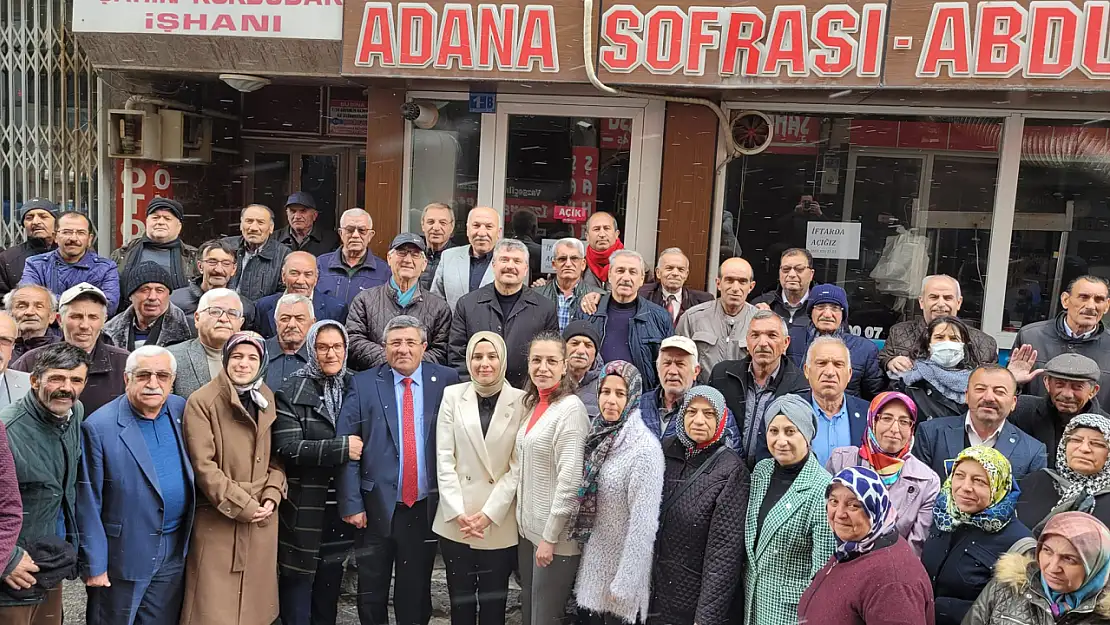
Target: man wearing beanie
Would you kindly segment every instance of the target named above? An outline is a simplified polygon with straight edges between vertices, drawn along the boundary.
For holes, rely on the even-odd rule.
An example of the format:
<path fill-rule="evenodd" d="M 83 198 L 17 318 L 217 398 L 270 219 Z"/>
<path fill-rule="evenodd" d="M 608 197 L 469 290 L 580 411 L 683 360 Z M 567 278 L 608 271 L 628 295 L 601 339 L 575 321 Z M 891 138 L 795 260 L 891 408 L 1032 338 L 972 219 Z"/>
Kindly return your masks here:
<path fill-rule="evenodd" d="M 139 264 L 124 276 L 124 283 L 130 285 L 127 295 L 131 304 L 123 311 L 105 325 L 102 332 L 118 347 L 131 351 L 146 344 L 156 345 L 164 347 L 189 340 L 195 337 L 184 312 L 170 302 L 171 280 L 168 270 L 155 263 L 147 261 Z"/>
<path fill-rule="evenodd" d="M 45 199 L 29 199 L 18 208 L 18 215 L 26 237 L 24 243 L 12 247 L 0 253 L 0 296 L 8 295 L 21 281 L 27 259 L 32 256 L 48 252 L 55 249 L 56 223 L 59 208 L 52 202 Z"/>
<path fill-rule="evenodd" d="M 164 268 L 170 277 L 170 290 L 184 287 L 197 273 L 197 248 L 184 244 L 180 238 L 184 213 L 182 204 L 172 199 L 155 197 L 147 204 L 146 211 L 145 232 L 143 236 L 133 239 L 112 253 L 111 259 L 117 263 L 121 275 L 120 286 L 121 293 L 131 293 L 139 286 L 127 283 L 127 277 L 140 263 L 151 262 Z"/>
<path fill-rule="evenodd" d="M 823 284 L 812 287 L 808 301 L 809 323 L 804 326 L 792 326 L 790 330 L 791 340 L 787 355 L 796 366 L 803 367 L 809 347 L 818 336 L 833 336 L 842 339 L 849 350 L 853 374 L 846 389 L 846 393 L 869 401 L 886 388 L 886 380 L 878 362 L 878 347 L 870 340 L 845 331 L 845 322 L 849 311 L 848 298 L 845 290 L 834 284 Z"/>
<path fill-rule="evenodd" d="M 120 296 L 119 277 L 115 263 L 99 255 L 90 248 L 94 238 L 91 220 L 85 214 L 72 211 L 61 214 L 57 220 L 57 239 L 58 246 L 55 250 L 31 257 L 27 261 L 21 283 L 41 285 L 59 297 L 71 287 L 84 283 L 97 287 L 107 299 L 108 315 L 113 315 L 118 308 Z"/>
<path fill-rule="evenodd" d="M 577 382 L 576 394 L 586 406 L 588 416 L 593 417 L 600 415 L 598 395 L 601 367 L 602 363 L 597 357 L 597 349 L 601 342 L 600 337 L 589 321 L 579 320 L 568 323 L 562 335 L 566 345 L 565 355 L 567 366 L 567 375 Z"/>

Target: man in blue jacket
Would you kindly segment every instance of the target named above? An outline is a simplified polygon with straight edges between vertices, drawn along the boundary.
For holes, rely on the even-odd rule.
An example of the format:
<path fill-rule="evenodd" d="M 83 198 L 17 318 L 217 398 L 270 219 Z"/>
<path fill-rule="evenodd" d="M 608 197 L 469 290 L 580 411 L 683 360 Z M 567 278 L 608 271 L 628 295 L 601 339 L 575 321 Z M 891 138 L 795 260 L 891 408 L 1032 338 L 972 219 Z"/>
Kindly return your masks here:
<path fill-rule="evenodd" d="M 66 212 L 59 217 L 57 223 L 57 249 L 31 257 L 27 260 L 20 284 L 34 284 L 45 287 L 57 296 L 79 283 L 88 283 L 100 289 L 108 299 L 108 317 L 114 315 L 118 308 L 120 296 L 120 278 L 115 262 L 100 256 L 89 248 L 93 239 L 91 222 L 86 215 L 76 212 Z"/>
<path fill-rule="evenodd" d="M 88 625 L 154 625 L 179 621 L 184 589 L 184 565 L 194 517 L 194 475 L 185 447 L 180 425 L 186 401 L 170 393 L 177 368 L 174 356 L 163 347 L 151 345 L 138 348 L 127 358 L 125 394 L 94 412 L 82 425 L 82 456 L 78 475 L 77 512 L 82 570 L 88 592 L 87 621 Z"/>
<path fill-rule="evenodd" d="M 369 249 L 374 236 L 373 224 L 370 215 L 362 209 L 354 208 L 344 212 L 340 218 L 339 235 L 341 245 L 338 250 L 318 257 L 317 262 L 319 273 L 319 290 L 349 305 L 360 292 L 389 282 L 392 272 L 384 260 L 375 256 Z"/>
<path fill-rule="evenodd" d="M 919 425 L 914 440 L 913 455 L 932 468 L 942 480 L 947 479 L 950 469 L 946 462 L 953 459 L 965 448 L 977 445 L 993 447 L 1010 461 L 1013 477 L 1016 483 L 1029 473 L 1046 468 L 1047 452 L 1045 445 L 1009 422 L 1008 418 L 1015 408 L 1017 382 L 1009 370 L 996 364 L 984 364 L 975 369 L 969 378 L 967 400 L 969 410 L 967 414 L 930 420 Z"/>
<path fill-rule="evenodd" d="M 345 325 L 347 314 L 347 304 L 327 294 L 316 288 L 319 276 L 316 259 L 310 253 L 303 251 L 295 251 L 287 255 L 282 266 L 282 281 L 285 286 L 285 291 L 262 298 L 256 302 L 256 331 L 264 337 L 269 338 L 276 336 L 275 314 L 278 301 L 283 295 L 292 293 L 305 296 L 311 300 L 316 320 L 333 320 Z"/>
<path fill-rule="evenodd" d="M 345 522 L 361 529 L 357 553 L 359 621 L 364 624 L 384 624 L 388 622 L 387 612 L 391 576 L 396 562 L 393 602 L 396 622 L 400 625 L 427 625 L 431 616 L 431 578 L 437 542 L 430 528 L 437 506 L 436 421 L 444 388 L 460 381 L 456 370 L 422 360 L 427 344 L 426 330 L 414 316 L 400 315 L 391 320 L 383 332 L 387 363 L 357 374 L 348 388 L 336 426 L 336 436 L 360 436 L 364 443 L 362 460 L 348 463 L 339 470 L 336 487 L 339 511 Z"/>

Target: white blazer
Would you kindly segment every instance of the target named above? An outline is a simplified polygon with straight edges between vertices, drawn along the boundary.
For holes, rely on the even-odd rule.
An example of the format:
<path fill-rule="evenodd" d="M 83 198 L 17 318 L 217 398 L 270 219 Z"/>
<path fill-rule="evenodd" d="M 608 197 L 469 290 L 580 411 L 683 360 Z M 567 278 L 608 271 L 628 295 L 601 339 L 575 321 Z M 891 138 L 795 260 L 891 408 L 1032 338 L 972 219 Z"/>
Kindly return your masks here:
<path fill-rule="evenodd" d="M 456 304 L 459 299 L 470 292 L 470 244 L 444 250 L 439 264 L 434 275 L 431 290 L 434 293 L 446 299 L 452 312 L 456 310 Z M 491 259 L 479 286 L 482 287 L 492 283 L 494 279 Z"/>
<path fill-rule="evenodd" d="M 432 528 L 436 534 L 453 541 L 466 544 L 476 549 L 500 549 L 515 546 L 518 542 L 515 502 L 520 470 L 515 443 L 524 413 L 522 399 L 525 393 L 505 383 L 498 398 L 487 433 L 483 435 L 478 408 L 478 396 L 472 384 L 468 382 L 447 387 L 444 391 L 436 426 L 436 443 L 439 504 Z M 456 516 L 484 512 L 492 521 L 482 539 L 464 538 L 455 521 Z"/>

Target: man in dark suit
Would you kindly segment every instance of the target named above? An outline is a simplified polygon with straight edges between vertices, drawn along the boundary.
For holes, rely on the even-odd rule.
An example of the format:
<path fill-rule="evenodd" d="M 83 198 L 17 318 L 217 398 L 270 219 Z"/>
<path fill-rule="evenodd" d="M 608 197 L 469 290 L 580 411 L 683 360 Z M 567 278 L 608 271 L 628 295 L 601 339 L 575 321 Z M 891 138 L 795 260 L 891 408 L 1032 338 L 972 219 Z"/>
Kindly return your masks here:
<path fill-rule="evenodd" d="M 125 395 L 100 408 L 81 424 L 83 448 L 78 474 L 77 513 L 83 578 L 88 588 L 87 622 L 93 625 L 149 625 L 178 622 L 182 605 L 185 561 L 194 517 L 194 474 L 184 446 L 180 424 L 186 401 L 171 393 L 176 366 L 175 358 L 164 348 L 152 345 L 139 348 L 127 360 Z"/>
<path fill-rule="evenodd" d="M 984 364 L 973 370 L 968 383 L 967 402 L 969 409 L 968 414 L 930 420 L 920 425 L 916 432 L 913 454 L 933 469 L 943 481 L 950 474 L 946 461 L 953 459 L 965 448 L 977 445 L 992 446 L 1010 461 L 1014 480 L 1018 481 L 1027 474 L 1047 467 L 1046 446 L 1009 422 L 1007 418 L 1013 411 L 1017 401 L 1016 394 L 1017 382 L 1009 370 L 996 364 Z"/>
<path fill-rule="evenodd" d="M 299 251 L 288 254 L 283 262 L 281 279 L 285 287 L 285 291 L 261 298 L 255 303 L 256 309 L 255 330 L 265 338 L 271 338 L 277 335 L 275 316 L 278 301 L 283 295 L 290 294 L 303 295 L 311 300 L 316 320 L 333 320 L 345 324 L 347 315 L 347 304 L 315 288 L 319 277 L 316 258 L 307 252 Z"/>
<path fill-rule="evenodd" d="M 689 259 L 679 247 L 664 249 L 658 258 L 655 270 L 655 281 L 640 288 L 639 296 L 664 308 L 671 314 L 672 324 L 676 326 L 684 313 L 691 307 L 714 299 L 710 293 L 685 287 L 689 274 Z"/>
<path fill-rule="evenodd" d="M 345 521 L 361 530 L 357 548 L 359 620 L 366 625 L 386 625 L 391 576 L 396 562 L 393 602 L 397 625 L 427 625 L 431 617 L 431 576 L 437 543 L 430 529 L 437 506 L 435 430 L 437 416 L 444 389 L 460 380 L 456 370 L 422 360 L 427 344 L 426 330 L 416 318 L 400 314 L 385 327 L 384 342 L 387 364 L 357 374 L 350 386 L 337 422 L 336 436 L 360 436 L 364 445 L 361 461 L 348 463 L 338 472 L 337 489 L 339 511 Z"/>

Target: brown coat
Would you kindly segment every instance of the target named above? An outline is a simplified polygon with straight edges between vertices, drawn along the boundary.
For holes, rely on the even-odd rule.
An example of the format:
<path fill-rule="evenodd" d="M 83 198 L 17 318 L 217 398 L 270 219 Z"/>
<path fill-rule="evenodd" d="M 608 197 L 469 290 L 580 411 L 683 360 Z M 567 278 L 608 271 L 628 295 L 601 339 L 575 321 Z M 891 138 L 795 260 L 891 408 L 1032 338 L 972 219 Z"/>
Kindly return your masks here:
<path fill-rule="evenodd" d="M 257 424 L 244 409 L 225 372 L 190 396 L 182 419 L 184 436 L 193 463 L 199 496 L 191 545 L 186 564 L 184 602 L 180 625 L 271 625 L 278 615 L 277 559 L 278 539 L 278 518 L 276 513 L 260 523 L 250 523 L 251 516 L 267 499 L 279 504 L 286 492 L 286 478 L 280 463 L 271 456 L 271 429 L 276 417 L 274 394 L 265 386 L 260 390 L 269 403 L 265 410 L 259 410 Z"/>

